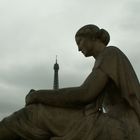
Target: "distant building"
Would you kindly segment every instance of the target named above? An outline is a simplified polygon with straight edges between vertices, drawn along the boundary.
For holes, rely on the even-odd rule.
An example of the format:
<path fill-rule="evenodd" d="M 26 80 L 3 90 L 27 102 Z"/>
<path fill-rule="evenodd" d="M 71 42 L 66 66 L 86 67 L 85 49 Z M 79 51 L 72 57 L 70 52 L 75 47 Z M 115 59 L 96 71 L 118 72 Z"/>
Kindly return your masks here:
<path fill-rule="evenodd" d="M 53 69 L 54 67 L 54 78 L 53 89 L 58 89 L 59 87 L 59 75 L 58 74 L 59 66 L 57 62 L 57 55 L 56 57 L 56 64 L 55 62 Z"/>

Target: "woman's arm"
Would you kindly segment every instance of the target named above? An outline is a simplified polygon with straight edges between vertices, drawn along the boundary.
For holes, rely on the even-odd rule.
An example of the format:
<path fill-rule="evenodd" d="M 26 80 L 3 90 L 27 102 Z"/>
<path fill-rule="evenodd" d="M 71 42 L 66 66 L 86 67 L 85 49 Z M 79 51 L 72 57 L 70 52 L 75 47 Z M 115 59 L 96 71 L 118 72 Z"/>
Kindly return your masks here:
<path fill-rule="evenodd" d="M 40 90 L 29 93 L 26 98 L 26 104 L 42 103 L 45 104 L 52 106 L 63 107 L 75 107 L 82 106 L 89 103 L 94 101 L 94 100 L 101 92 L 105 86 L 108 80 L 108 78 L 106 74 L 98 68 L 99 69 L 93 69 L 93 70 L 82 85 L 78 87 L 68 88 L 64 88 L 56 90 Z"/>

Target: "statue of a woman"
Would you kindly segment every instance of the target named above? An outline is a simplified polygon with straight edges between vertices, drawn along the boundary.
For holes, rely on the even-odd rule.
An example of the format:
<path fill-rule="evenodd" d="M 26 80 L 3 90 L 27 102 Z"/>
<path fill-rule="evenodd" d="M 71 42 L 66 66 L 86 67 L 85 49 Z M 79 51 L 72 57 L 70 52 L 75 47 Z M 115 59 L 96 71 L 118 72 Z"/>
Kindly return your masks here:
<path fill-rule="evenodd" d="M 140 140 L 140 89 L 139 82 L 131 64 L 126 56 L 117 47 L 111 46 L 106 47 L 110 40 L 109 33 L 105 30 L 100 28 L 95 25 L 86 25 L 78 30 L 75 36 L 76 42 L 78 46 L 78 50 L 80 51 L 87 57 L 93 56 L 96 60 L 91 72 L 87 78 L 82 85 L 78 87 L 64 88 L 56 90 L 32 90 L 26 97 L 26 107 L 25 107 L 9 116 L 9 117 L 3 119 L 0 123 L 0 140 L 15 140 L 21 137 L 25 139 L 42 140 L 112 140 Z"/>

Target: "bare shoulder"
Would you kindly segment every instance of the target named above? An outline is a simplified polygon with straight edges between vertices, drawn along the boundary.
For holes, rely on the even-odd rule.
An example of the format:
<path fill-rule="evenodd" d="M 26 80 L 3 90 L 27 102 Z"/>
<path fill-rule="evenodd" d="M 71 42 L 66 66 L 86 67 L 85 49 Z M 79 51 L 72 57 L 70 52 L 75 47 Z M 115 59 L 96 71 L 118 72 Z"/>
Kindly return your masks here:
<path fill-rule="evenodd" d="M 111 57 L 112 58 L 117 56 L 121 56 L 119 55 L 124 56 L 126 55 L 117 47 L 113 46 L 109 46 L 105 48 L 105 49 L 101 55 L 101 57 L 103 57 L 107 58 L 105 57 L 110 58 Z"/>
<path fill-rule="evenodd" d="M 104 49 L 104 50 L 99 56 L 95 63 L 94 68 L 98 68 L 102 63 L 109 64 L 115 60 L 116 60 L 116 59 L 118 56 L 118 54 L 121 54 L 121 50 L 118 48 L 114 46 L 109 46 Z"/>
<path fill-rule="evenodd" d="M 105 48 L 103 52 L 99 55 L 98 60 L 101 60 L 105 58 L 108 58 L 116 56 L 117 53 L 120 52 L 119 48 L 118 48 L 114 46 L 109 46 Z"/>
<path fill-rule="evenodd" d="M 109 53 L 122 52 L 118 47 L 114 46 L 108 46 L 107 48 L 106 46 L 105 52 L 108 53 Z"/>
<path fill-rule="evenodd" d="M 109 46 L 108 48 L 107 46 L 104 52 L 104 56 L 105 55 L 109 57 L 111 56 L 111 57 L 115 56 L 113 57 L 119 57 L 127 59 L 126 58 L 128 59 L 126 55 L 125 55 L 123 51 L 122 51 L 117 47 L 113 46 Z"/>

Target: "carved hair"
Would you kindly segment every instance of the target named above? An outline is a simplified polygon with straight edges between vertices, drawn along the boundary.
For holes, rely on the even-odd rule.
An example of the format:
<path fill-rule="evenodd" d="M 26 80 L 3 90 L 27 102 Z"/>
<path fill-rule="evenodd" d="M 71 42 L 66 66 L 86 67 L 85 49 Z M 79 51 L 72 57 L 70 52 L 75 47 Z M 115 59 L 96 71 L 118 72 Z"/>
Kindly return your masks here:
<path fill-rule="evenodd" d="M 82 37 L 93 38 L 98 39 L 106 45 L 108 44 L 110 40 L 110 36 L 108 32 L 104 29 L 100 29 L 98 26 L 91 24 L 87 25 L 86 25 L 80 28 L 77 32 L 75 36 L 75 38 L 78 37 Z"/>

